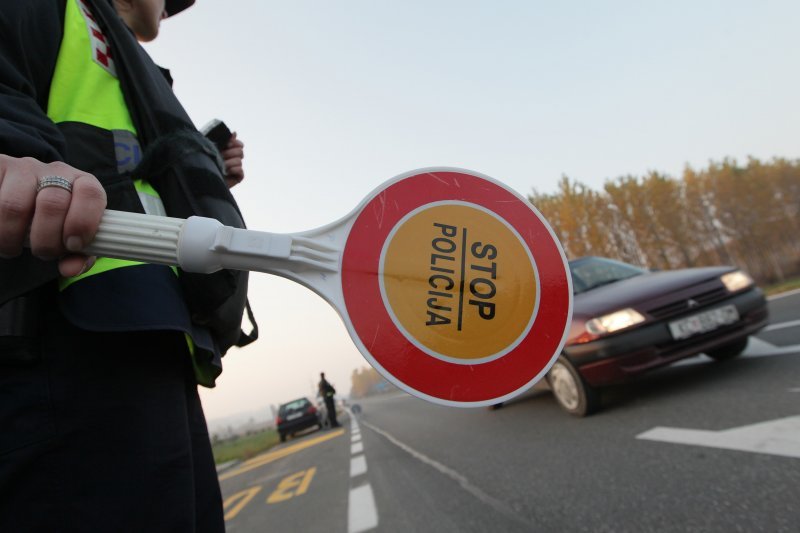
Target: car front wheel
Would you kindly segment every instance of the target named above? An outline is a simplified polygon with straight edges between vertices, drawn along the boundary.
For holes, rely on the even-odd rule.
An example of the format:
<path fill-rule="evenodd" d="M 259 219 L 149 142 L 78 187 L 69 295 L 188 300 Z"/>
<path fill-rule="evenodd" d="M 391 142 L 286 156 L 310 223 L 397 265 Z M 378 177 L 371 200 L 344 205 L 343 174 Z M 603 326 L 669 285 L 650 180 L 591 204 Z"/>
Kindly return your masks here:
<path fill-rule="evenodd" d="M 600 395 L 598 391 L 586 383 L 572 364 L 562 355 L 551 368 L 546 377 L 557 401 L 564 410 L 573 415 L 583 417 L 597 411 L 600 406 Z"/>

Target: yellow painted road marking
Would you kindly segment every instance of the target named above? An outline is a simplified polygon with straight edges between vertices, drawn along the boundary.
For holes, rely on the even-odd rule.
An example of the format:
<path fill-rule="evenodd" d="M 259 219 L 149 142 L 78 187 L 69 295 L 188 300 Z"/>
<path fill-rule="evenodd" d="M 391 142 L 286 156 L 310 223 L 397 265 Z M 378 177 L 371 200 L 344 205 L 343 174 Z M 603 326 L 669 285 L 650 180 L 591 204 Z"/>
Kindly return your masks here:
<path fill-rule="evenodd" d="M 224 519 L 226 521 L 234 518 L 252 499 L 261 489 L 261 486 L 255 486 L 235 494 L 224 501 L 223 508 L 226 509 L 233 504 L 233 508 L 229 512 L 225 514 Z"/>
<path fill-rule="evenodd" d="M 279 459 L 298 452 L 310 447 L 340 436 L 344 434 L 344 429 L 340 429 L 323 436 L 312 439 L 305 439 L 301 442 L 281 449 L 258 456 L 244 463 L 239 467 L 220 476 L 218 480 L 223 481 L 257 468 Z"/>
<path fill-rule="evenodd" d="M 287 500 L 295 496 L 305 494 L 316 471 L 316 466 L 309 469 L 298 472 L 287 477 L 282 480 L 275 491 L 267 499 L 267 504 L 272 504 Z"/>

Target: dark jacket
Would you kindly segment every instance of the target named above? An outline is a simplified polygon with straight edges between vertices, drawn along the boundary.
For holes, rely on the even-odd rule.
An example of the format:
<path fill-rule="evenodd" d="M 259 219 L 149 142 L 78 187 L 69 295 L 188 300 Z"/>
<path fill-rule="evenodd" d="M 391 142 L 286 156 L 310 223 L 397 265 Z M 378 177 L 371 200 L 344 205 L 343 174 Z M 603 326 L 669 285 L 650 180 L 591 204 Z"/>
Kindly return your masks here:
<path fill-rule="evenodd" d="M 336 392 L 334 388 L 327 380 L 322 378 L 318 385 L 319 394 L 325 399 L 330 398 L 334 396 Z"/>

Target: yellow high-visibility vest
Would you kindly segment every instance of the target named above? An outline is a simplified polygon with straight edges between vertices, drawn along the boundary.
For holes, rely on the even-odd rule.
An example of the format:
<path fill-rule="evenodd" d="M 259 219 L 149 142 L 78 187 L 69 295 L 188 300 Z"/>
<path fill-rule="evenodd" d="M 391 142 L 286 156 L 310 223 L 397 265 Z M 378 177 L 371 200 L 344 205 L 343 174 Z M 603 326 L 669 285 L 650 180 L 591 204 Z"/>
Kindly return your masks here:
<path fill-rule="evenodd" d="M 81 0 L 67 0 L 63 37 L 49 95 L 47 114 L 54 123 L 73 122 L 83 123 L 111 131 L 117 130 L 126 132 L 135 137 L 136 131 L 124 98 L 114 64 L 113 57 L 105 40 L 87 5 Z M 60 279 L 59 285 L 61 290 L 86 277 L 100 274 L 109 270 L 143 264 L 139 262 L 99 257 L 94 267 L 88 272 L 78 276 Z M 146 213 L 164 215 L 164 210 L 157 192 L 146 182 L 136 179 L 134 183 Z"/>

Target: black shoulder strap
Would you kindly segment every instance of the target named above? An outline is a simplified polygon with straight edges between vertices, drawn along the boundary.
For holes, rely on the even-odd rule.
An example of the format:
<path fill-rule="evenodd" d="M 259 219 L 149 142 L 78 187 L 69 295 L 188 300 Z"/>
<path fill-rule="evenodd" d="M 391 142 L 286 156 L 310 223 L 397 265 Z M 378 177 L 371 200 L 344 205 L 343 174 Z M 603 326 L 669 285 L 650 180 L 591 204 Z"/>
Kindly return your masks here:
<path fill-rule="evenodd" d="M 236 346 L 241 347 L 248 345 L 258 339 L 259 332 L 257 324 L 248 299 L 246 303 L 246 311 L 252 328 L 250 334 L 246 333 L 242 330 Z"/>

